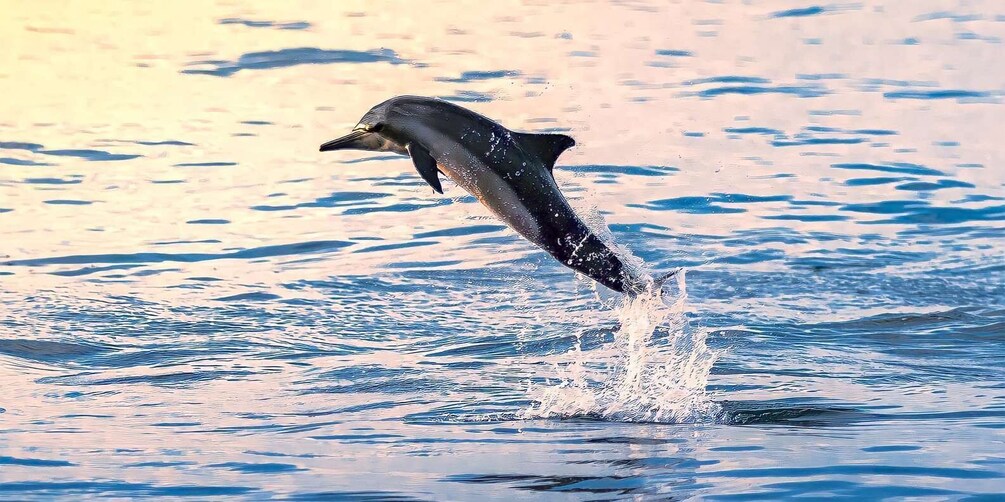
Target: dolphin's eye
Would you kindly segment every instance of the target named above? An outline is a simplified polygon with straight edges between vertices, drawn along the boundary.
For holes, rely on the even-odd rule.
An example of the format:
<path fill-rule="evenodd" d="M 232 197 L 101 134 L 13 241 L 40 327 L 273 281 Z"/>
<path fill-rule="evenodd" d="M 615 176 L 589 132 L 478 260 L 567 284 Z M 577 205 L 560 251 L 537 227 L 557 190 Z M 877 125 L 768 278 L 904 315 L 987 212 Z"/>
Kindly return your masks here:
<path fill-rule="evenodd" d="M 370 132 L 374 132 L 378 133 L 382 130 L 384 125 L 382 123 L 378 123 L 373 125 L 370 127 Z"/>

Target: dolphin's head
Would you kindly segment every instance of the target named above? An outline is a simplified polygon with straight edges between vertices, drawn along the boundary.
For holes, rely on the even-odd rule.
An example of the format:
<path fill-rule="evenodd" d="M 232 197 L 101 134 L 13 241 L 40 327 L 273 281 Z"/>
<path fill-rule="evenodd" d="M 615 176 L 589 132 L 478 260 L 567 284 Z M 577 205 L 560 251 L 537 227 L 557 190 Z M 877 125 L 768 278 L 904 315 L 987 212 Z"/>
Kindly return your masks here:
<path fill-rule="evenodd" d="M 389 115 L 390 102 L 388 101 L 371 108 L 361 119 L 349 134 L 327 142 L 320 146 L 320 152 L 343 150 L 389 151 L 407 155 L 405 145 L 400 142 L 400 133 L 398 126 Z"/>

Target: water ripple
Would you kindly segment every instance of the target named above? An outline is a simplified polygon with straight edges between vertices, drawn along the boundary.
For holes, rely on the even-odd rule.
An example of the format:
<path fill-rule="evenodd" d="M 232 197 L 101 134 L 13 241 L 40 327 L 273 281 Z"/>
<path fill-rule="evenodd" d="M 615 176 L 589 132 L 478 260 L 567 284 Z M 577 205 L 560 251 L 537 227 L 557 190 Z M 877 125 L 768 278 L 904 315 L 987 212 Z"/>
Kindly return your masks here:
<path fill-rule="evenodd" d="M 71 264 L 183 262 L 198 262 L 211 260 L 234 259 L 247 260 L 291 255 L 325 253 L 336 251 L 355 243 L 340 241 L 312 241 L 289 244 L 264 246 L 226 253 L 150 253 L 75 255 L 15 260 L 0 263 L 5 266 L 37 266 Z"/>
<path fill-rule="evenodd" d="M 408 62 L 399 57 L 395 51 L 388 49 L 375 49 L 367 51 L 345 50 L 329 50 L 312 47 L 282 49 L 274 51 L 251 52 L 244 54 L 234 61 L 222 60 L 209 60 L 193 62 L 188 65 L 199 67 L 180 70 L 185 74 L 207 75 L 221 77 L 229 77 L 243 70 L 260 70 L 281 68 L 309 64 L 328 64 L 349 63 L 353 64 L 385 62 L 392 64 L 404 64 Z"/>

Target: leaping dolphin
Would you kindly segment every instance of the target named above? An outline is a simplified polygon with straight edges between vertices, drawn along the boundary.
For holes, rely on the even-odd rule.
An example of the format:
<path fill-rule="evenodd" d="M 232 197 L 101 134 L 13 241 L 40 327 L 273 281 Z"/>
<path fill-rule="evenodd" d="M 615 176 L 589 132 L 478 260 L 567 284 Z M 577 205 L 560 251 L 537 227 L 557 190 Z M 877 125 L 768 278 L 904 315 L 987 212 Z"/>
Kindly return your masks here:
<path fill-rule="evenodd" d="M 660 284 L 672 274 L 653 280 L 631 270 L 576 214 L 558 187 L 552 173 L 554 163 L 562 152 L 576 144 L 571 137 L 560 134 L 535 134 L 514 132 L 477 113 L 440 99 L 415 96 L 398 96 L 376 105 L 365 114 L 350 134 L 320 145 L 320 152 L 347 149 L 393 152 L 410 156 L 420 176 L 438 193 L 443 193 L 439 177 L 441 172 L 475 197 L 493 213 L 524 237 L 546 251 L 565 265 L 618 292 L 633 295 Z"/>

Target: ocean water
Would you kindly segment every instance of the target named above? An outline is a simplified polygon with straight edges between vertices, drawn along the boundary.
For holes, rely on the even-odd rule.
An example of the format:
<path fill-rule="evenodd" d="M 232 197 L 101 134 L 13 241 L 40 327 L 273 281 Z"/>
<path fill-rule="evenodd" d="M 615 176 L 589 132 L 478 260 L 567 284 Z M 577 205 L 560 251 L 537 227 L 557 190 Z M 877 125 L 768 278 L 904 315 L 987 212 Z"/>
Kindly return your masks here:
<path fill-rule="evenodd" d="M 1005 496 L 1005 83 L 1005 4 L 994 0 L 822 2 L 724 0 L 701 2 L 192 2 L 3 2 L 0 20 L 0 358 L 0 500 L 163 497 L 319 500 L 619 500 L 810 498 L 1000 500 Z M 579 143 L 558 161 L 556 180 L 581 214 L 654 272 L 684 267 L 664 297 L 627 301 L 577 276 L 494 219 L 478 202 L 445 179 L 445 196 L 432 193 L 406 158 L 359 152 L 318 153 L 318 144 L 346 133 L 370 106 L 399 93 L 437 96 L 462 104 L 520 131 L 563 131 Z"/>

